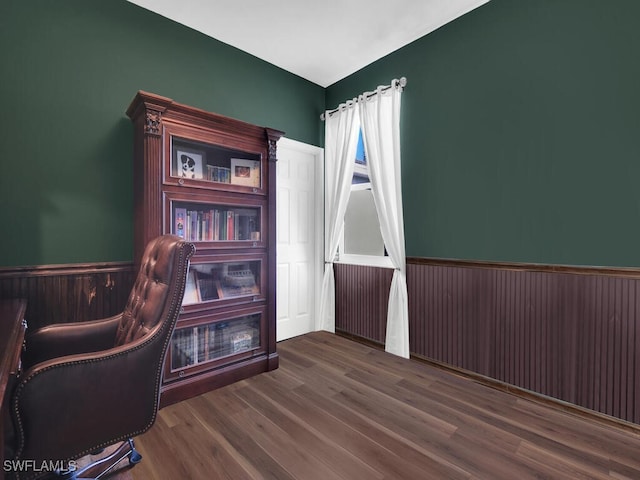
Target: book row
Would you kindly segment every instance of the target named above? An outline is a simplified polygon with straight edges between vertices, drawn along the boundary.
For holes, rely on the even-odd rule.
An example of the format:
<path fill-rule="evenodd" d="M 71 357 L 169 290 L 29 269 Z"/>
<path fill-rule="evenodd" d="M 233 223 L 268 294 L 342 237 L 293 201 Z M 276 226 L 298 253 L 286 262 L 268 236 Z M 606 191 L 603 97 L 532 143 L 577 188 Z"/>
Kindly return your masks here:
<path fill-rule="evenodd" d="M 246 295 L 254 295 L 259 294 L 260 290 L 253 273 L 249 268 L 240 272 L 231 272 L 231 275 L 226 275 L 221 278 L 219 274 L 214 270 L 210 273 L 206 273 L 192 268 L 188 273 L 182 305 L 188 305 L 213 300 L 236 297 Z"/>
<path fill-rule="evenodd" d="M 171 345 L 172 356 L 171 363 L 173 370 L 189 367 L 210 361 L 225 356 L 242 352 L 259 346 L 259 315 L 251 315 L 233 322 L 215 323 L 179 329 L 174 332 Z"/>
<path fill-rule="evenodd" d="M 173 233 L 188 241 L 221 241 L 244 240 L 260 240 L 258 213 L 257 210 L 245 209 L 190 209 L 183 207 L 175 207 L 174 212 L 174 226 Z"/>
<path fill-rule="evenodd" d="M 226 167 L 207 165 L 207 180 L 220 183 L 231 183 L 231 169 Z"/>

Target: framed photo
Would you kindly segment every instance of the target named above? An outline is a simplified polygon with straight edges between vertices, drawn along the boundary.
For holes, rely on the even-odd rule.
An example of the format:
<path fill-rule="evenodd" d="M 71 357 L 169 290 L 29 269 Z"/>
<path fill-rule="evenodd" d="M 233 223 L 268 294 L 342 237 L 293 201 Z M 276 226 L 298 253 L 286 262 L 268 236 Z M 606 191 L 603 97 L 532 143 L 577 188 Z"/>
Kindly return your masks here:
<path fill-rule="evenodd" d="M 260 162 L 252 160 L 231 158 L 231 184 L 255 187 L 260 188 Z"/>
<path fill-rule="evenodd" d="M 203 159 L 206 154 L 202 151 L 194 150 L 180 147 L 175 149 L 175 158 L 176 176 L 179 177 L 191 179 L 204 179 L 203 170 Z"/>

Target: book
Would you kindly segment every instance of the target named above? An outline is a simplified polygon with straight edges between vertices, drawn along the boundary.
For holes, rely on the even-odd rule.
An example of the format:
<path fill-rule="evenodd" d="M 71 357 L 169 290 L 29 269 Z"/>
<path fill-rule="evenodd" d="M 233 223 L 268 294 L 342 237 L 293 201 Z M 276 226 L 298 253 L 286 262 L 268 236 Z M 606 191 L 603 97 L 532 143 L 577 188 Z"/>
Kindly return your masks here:
<path fill-rule="evenodd" d="M 182 305 L 186 305 L 190 304 L 199 303 L 200 299 L 198 294 L 195 269 L 190 269 L 187 275 L 185 290 L 183 298 Z"/>
<path fill-rule="evenodd" d="M 260 293 L 259 286 L 255 284 L 247 286 L 241 286 L 225 285 L 219 281 L 216 281 L 217 294 L 219 299 L 226 298 L 235 297 L 245 295 L 256 295 Z"/>
<path fill-rule="evenodd" d="M 233 240 L 235 239 L 234 228 L 235 227 L 234 222 L 234 212 L 230 210 L 228 211 L 227 212 L 227 231 L 226 240 Z"/>
<path fill-rule="evenodd" d="M 206 345 L 207 326 L 200 326 L 198 327 L 194 327 L 194 340 L 197 347 L 197 363 L 201 363 L 207 360 L 206 353 Z"/>
<path fill-rule="evenodd" d="M 180 369 L 191 365 L 194 363 L 193 340 L 193 334 L 191 329 L 180 329 L 175 331 L 172 340 L 172 370 Z"/>
<path fill-rule="evenodd" d="M 213 276 L 196 270 L 196 281 L 198 293 L 199 297 L 201 301 L 206 301 L 218 299 L 218 295 L 217 290 Z"/>
<path fill-rule="evenodd" d="M 207 359 L 210 360 L 217 357 L 219 354 L 219 346 L 220 340 L 219 340 L 217 324 L 209 324 L 207 331 L 207 342 L 208 340 L 207 349 L 208 347 Z"/>
<path fill-rule="evenodd" d="M 179 207 L 174 209 L 174 229 L 173 233 L 181 238 L 185 239 L 186 232 L 185 228 L 186 216 L 187 218 L 186 208 L 181 208 Z"/>
<path fill-rule="evenodd" d="M 223 210 L 220 211 L 219 220 L 219 240 L 226 240 L 227 238 L 227 212 Z"/>

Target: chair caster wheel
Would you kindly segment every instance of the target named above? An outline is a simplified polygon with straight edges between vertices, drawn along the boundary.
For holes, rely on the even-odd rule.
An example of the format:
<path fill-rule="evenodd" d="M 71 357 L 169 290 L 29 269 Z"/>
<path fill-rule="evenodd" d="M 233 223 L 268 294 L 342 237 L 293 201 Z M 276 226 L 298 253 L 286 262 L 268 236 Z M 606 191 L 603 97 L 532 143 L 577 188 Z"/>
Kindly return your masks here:
<path fill-rule="evenodd" d="M 140 454 L 135 450 L 134 449 L 131 453 L 131 455 L 129 457 L 129 463 L 130 465 L 134 465 L 138 463 L 142 460 L 142 455 Z"/>

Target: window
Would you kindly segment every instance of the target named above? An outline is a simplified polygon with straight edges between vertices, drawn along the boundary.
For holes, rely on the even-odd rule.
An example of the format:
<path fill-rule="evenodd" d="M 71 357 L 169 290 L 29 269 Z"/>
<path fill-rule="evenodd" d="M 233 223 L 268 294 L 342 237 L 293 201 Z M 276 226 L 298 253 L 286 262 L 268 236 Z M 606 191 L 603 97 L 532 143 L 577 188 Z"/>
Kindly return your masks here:
<path fill-rule="evenodd" d="M 359 136 L 349 201 L 345 215 L 343 233 L 338 252 L 338 261 L 344 263 L 392 267 L 390 260 L 387 256 L 381 232 L 370 183 L 365 151 L 361 131 Z"/>

